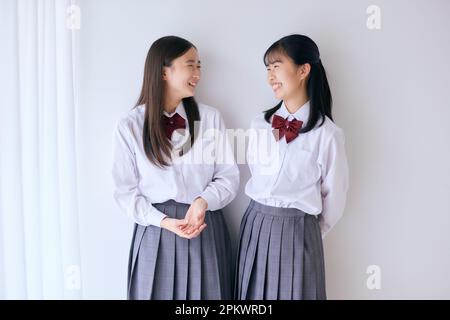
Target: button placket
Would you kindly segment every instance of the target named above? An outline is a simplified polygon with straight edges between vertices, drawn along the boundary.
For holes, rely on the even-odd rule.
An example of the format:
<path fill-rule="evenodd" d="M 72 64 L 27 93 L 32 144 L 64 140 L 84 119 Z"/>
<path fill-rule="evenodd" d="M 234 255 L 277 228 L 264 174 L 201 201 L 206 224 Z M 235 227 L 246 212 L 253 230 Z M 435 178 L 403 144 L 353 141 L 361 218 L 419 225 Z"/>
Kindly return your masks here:
<path fill-rule="evenodd" d="M 283 167 L 283 164 L 285 160 L 287 148 L 288 148 L 288 144 L 283 140 L 279 140 L 281 141 L 278 141 L 279 145 L 279 152 L 278 169 L 274 179 L 273 178 L 273 182 L 271 190 L 275 189 L 274 188 L 277 184 L 279 180 L 280 174 L 281 176 L 281 171 Z"/>
<path fill-rule="evenodd" d="M 175 175 L 175 179 L 178 181 L 177 186 L 178 192 L 178 196 L 185 198 L 186 196 L 186 186 L 183 172 L 184 168 L 184 160 L 186 160 L 182 157 L 179 157 L 175 158 L 172 164 L 172 167 Z"/>

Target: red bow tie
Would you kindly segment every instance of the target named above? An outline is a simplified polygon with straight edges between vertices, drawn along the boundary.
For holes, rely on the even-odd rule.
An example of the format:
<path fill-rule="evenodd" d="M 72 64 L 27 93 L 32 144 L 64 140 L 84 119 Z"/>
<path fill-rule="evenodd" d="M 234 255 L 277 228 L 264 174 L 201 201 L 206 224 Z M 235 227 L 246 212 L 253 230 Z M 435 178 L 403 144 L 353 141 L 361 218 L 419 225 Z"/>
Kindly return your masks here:
<path fill-rule="evenodd" d="M 272 126 L 273 130 L 272 131 L 277 142 L 284 137 L 282 136 L 286 136 L 286 142 L 288 143 L 295 139 L 298 135 L 303 123 L 302 121 L 295 119 L 290 121 L 281 117 L 277 115 L 273 115 Z"/>
<path fill-rule="evenodd" d="M 168 117 L 164 114 L 164 122 L 165 126 L 166 134 L 169 139 L 170 140 L 174 131 L 178 129 L 185 129 L 186 127 L 185 119 L 182 117 L 177 113 L 175 113 L 172 117 Z"/>

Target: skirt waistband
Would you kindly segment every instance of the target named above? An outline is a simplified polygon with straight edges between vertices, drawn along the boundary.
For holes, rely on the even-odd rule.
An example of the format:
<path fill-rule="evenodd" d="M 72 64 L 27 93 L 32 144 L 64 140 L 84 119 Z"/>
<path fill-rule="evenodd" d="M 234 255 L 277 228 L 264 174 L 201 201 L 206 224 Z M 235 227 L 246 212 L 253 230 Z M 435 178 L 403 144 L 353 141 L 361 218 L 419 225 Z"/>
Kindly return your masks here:
<path fill-rule="evenodd" d="M 182 211 L 186 212 L 189 208 L 191 204 L 181 203 L 176 201 L 172 199 L 171 199 L 161 203 L 156 203 L 152 204 L 156 209 L 170 216 L 174 215 L 178 208 L 178 211 Z M 219 208 L 219 210 L 212 211 L 210 210 L 206 210 L 206 212 L 220 213 L 222 212 Z"/>
<path fill-rule="evenodd" d="M 252 199 L 249 205 L 250 208 L 262 213 L 276 216 L 289 217 L 303 217 L 306 215 L 310 215 L 305 212 L 299 209 L 295 208 L 286 208 L 270 206 L 262 204 Z"/>
<path fill-rule="evenodd" d="M 179 208 L 184 208 L 187 210 L 190 206 L 190 204 L 182 203 L 176 201 L 171 199 L 161 203 L 156 203 L 152 204 L 155 208 L 161 211 L 162 209 L 166 208 L 170 208 L 170 207 L 174 208 L 178 207 Z"/>

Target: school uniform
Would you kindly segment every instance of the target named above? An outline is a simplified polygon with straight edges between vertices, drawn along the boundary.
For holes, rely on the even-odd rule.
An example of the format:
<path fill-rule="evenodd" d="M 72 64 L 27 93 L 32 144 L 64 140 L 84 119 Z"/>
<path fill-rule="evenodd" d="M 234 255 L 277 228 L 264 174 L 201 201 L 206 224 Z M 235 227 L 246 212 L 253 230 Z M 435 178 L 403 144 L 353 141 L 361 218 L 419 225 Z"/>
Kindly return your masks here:
<path fill-rule="evenodd" d="M 266 122 L 262 113 L 252 121 L 247 157 L 251 177 L 246 185 L 245 190 L 251 201 L 242 219 L 238 252 L 235 285 L 235 298 L 240 299 L 326 299 L 324 261 L 322 239 L 336 223 L 342 215 L 344 208 L 348 186 L 348 168 L 344 145 L 344 132 L 327 117 L 323 125 L 319 127 L 320 121 L 313 130 L 306 133 L 297 133 L 306 124 L 311 110 L 309 101 L 293 114 L 289 114 L 284 102 L 271 118 L 271 123 Z"/>
<path fill-rule="evenodd" d="M 114 157 L 112 173 L 115 186 L 114 197 L 118 205 L 135 223 L 128 265 L 128 299 L 228 299 L 232 297 L 232 269 L 230 269 L 231 253 L 229 235 L 221 209 L 231 202 L 237 192 L 239 181 L 239 172 L 230 146 L 225 134 L 225 125 L 219 112 L 211 107 L 199 103 L 200 122 L 198 128 L 199 136 L 189 151 L 182 155 L 173 157 L 170 166 L 160 168 L 150 162 L 145 153 L 142 140 L 145 106 L 140 106 L 134 109 L 118 122 L 114 142 Z M 183 219 L 190 205 L 198 197 L 204 198 L 208 204 L 205 220 L 207 227 L 194 239 L 186 239 L 160 227 L 161 220 L 167 216 L 172 218 Z M 181 102 L 173 114 L 164 113 L 168 123 L 174 119 L 183 122 L 185 129 L 169 130 L 174 151 L 177 155 L 189 138 L 186 112 Z"/>

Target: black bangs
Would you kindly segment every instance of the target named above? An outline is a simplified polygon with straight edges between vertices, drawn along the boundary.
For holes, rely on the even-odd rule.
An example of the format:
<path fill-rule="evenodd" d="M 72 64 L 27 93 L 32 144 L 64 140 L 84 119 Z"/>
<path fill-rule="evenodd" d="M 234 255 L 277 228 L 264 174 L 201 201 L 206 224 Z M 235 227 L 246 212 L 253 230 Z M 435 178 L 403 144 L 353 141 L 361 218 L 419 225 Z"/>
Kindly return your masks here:
<path fill-rule="evenodd" d="M 274 63 L 279 62 L 283 59 L 281 59 L 282 56 L 286 56 L 286 52 L 279 42 L 275 42 L 265 53 L 263 59 L 265 66 L 267 66 Z"/>
<path fill-rule="evenodd" d="M 308 80 L 306 86 L 306 92 L 307 96 L 310 101 L 311 111 L 306 125 L 302 128 L 300 132 L 305 133 L 315 128 L 316 124 L 321 121 L 320 126 L 324 123 L 326 116 L 333 122 L 332 113 L 332 99 L 331 92 L 327 78 L 326 73 L 321 61 L 318 46 L 312 39 L 307 36 L 298 34 L 293 34 L 282 38 L 272 44 L 265 52 L 263 62 L 267 66 L 285 58 L 290 59 L 297 65 L 301 65 L 306 63 L 310 64 L 311 68 Z M 272 115 L 281 107 L 282 100 L 275 106 L 265 111 L 264 118 L 269 124 Z"/>

